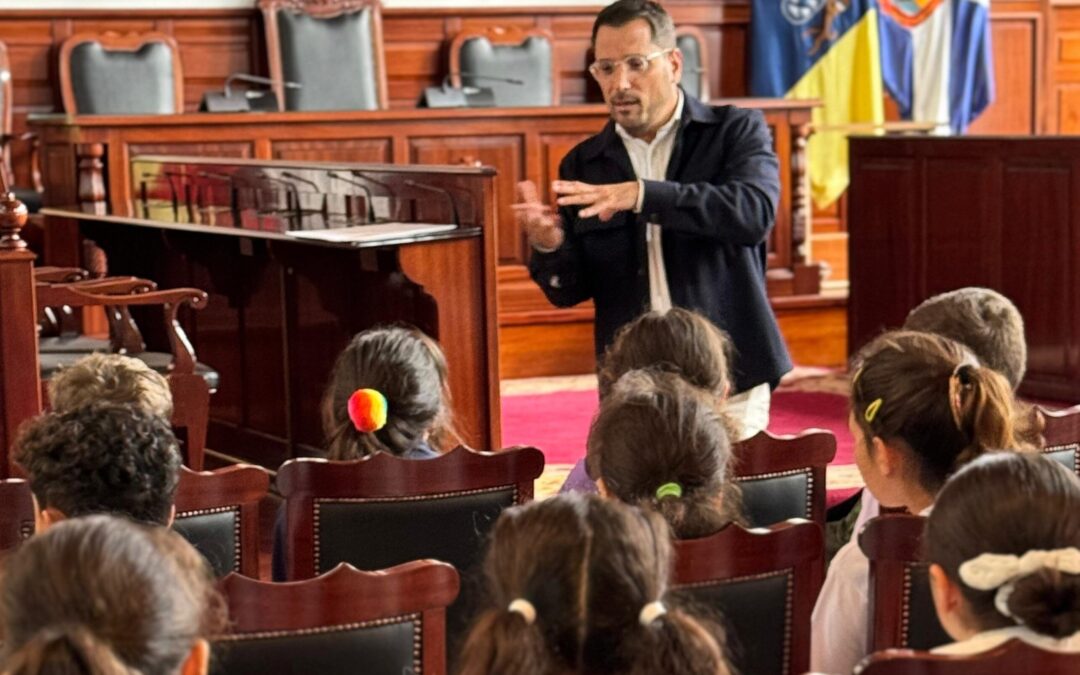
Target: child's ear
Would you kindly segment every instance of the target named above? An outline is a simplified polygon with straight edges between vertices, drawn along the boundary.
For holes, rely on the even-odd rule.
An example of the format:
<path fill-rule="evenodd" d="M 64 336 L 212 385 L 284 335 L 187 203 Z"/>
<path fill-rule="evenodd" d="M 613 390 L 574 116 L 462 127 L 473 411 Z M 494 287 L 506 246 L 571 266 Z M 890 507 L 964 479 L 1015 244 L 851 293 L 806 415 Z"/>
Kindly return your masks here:
<path fill-rule="evenodd" d="M 877 435 L 870 439 L 871 449 L 870 455 L 880 474 L 886 477 L 897 476 L 903 467 L 905 456 L 902 450 L 891 443 L 887 443 Z"/>
<path fill-rule="evenodd" d="M 41 508 L 35 496 L 32 495 L 33 506 L 35 517 L 35 534 L 41 534 L 53 525 L 66 519 L 66 515 L 57 509 L 52 507 Z"/>
<path fill-rule="evenodd" d="M 206 675 L 208 672 L 209 656 L 210 650 L 208 640 L 198 639 L 193 643 L 190 653 L 182 665 L 180 671 L 180 675 Z"/>
<path fill-rule="evenodd" d="M 608 489 L 605 482 L 603 478 L 599 478 L 595 481 L 600 495 L 605 498 L 612 498 L 612 495 Z"/>
<path fill-rule="evenodd" d="M 960 630 L 963 624 L 961 613 L 963 602 L 962 592 L 959 585 L 950 580 L 941 566 L 937 564 L 931 564 L 929 571 L 929 579 L 933 601 L 937 615 L 942 626 L 953 638 L 958 640 L 966 638 L 966 634 Z"/>

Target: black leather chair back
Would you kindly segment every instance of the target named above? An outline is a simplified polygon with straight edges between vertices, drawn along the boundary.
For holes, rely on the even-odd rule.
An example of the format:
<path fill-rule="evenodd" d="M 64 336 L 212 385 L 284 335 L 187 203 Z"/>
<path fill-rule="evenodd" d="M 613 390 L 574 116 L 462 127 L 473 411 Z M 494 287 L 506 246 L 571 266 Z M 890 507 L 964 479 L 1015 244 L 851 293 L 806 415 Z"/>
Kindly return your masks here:
<path fill-rule="evenodd" d="M 781 572 L 772 574 L 736 579 L 721 583 L 712 583 L 680 588 L 678 593 L 707 614 L 711 613 L 725 628 L 730 653 L 736 672 L 748 675 L 784 675 L 790 671 L 789 664 L 791 650 L 789 625 L 793 621 L 789 596 L 793 582 L 789 574 Z M 779 617 L 784 617 L 783 622 L 778 622 Z"/>
<path fill-rule="evenodd" d="M 517 106 L 553 106 L 552 60 L 554 55 L 550 41 L 537 36 L 530 36 L 520 45 L 493 45 L 487 38 L 479 37 L 467 40 L 460 48 L 461 82 L 466 86 L 486 87 L 492 89 L 496 106 L 504 107 Z M 502 78 L 521 80 L 524 84 L 497 81 Z"/>
<path fill-rule="evenodd" d="M 687 94 L 699 99 L 703 98 L 702 86 L 704 66 L 701 47 L 695 35 L 683 34 L 677 37 L 676 43 L 683 56 L 683 70 L 680 81 L 681 86 Z"/>
<path fill-rule="evenodd" d="M 240 512 L 238 507 L 224 507 L 177 514 L 172 527 L 206 558 L 217 577 L 221 577 L 233 571 L 241 572 Z"/>
<path fill-rule="evenodd" d="M 765 527 L 792 518 L 800 518 L 813 519 L 809 494 L 813 476 L 808 471 L 792 471 L 776 475 L 758 476 L 736 479 L 742 492 L 743 515 L 749 527 Z"/>
<path fill-rule="evenodd" d="M 294 111 L 371 110 L 379 109 L 378 74 L 373 9 L 367 8 L 360 11 L 343 14 L 332 18 L 320 18 L 283 9 L 276 13 L 283 75 L 286 81 L 300 83 L 301 89 L 285 89 L 285 109 Z"/>
<path fill-rule="evenodd" d="M 307 630 L 283 635 L 278 633 L 248 634 L 215 642 L 210 672 L 214 675 L 249 675 L 317 673 L 321 675 L 401 675 L 405 673 L 421 674 L 420 614 L 414 614 L 392 621 L 383 621 Z"/>
<path fill-rule="evenodd" d="M 930 589 L 928 564 L 911 564 L 905 568 L 904 603 L 907 608 L 902 633 L 904 642 L 900 647 L 926 651 L 953 641 L 942 627 L 938 619 Z"/>
<path fill-rule="evenodd" d="M 451 563 L 462 576 L 461 594 L 447 612 L 447 639 L 452 651 L 463 636 L 473 612 L 478 588 L 478 574 L 488 534 L 501 512 L 515 503 L 515 491 L 513 486 L 452 495 L 395 499 L 316 499 L 315 518 L 316 573 L 321 574 L 334 568 L 338 563 L 347 562 L 362 570 L 378 570 L 413 560 L 431 558 Z"/>
<path fill-rule="evenodd" d="M 71 82 L 79 114 L 170 114 L 176 111 L 173 53 L 168 45 L 158 42 L 147 43 L 135 51 L 108 51 L 98 42 L 83 42 L 72 49 L 70 56 Z"/>
<path fill-rule="evenodd" d="M 1074 473 L 1080 475 L 1080 443 L 1073 443 L 1069 444 L 1050 447 L 1043 451 L 1046 456 L 1061 464 Z"/>

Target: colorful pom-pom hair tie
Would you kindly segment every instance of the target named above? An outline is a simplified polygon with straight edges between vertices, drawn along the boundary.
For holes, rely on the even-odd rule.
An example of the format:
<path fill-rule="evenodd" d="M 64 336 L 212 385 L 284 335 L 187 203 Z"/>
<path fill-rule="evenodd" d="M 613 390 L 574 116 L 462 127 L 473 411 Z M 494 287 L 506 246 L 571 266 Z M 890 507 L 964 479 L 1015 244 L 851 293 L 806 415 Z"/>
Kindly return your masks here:
<path fill-rule="evenodd" d="M 357 389 L 350 397 L 347 404 L 348 415 L 354 426 L 360 433 L 369 433 L 377 431 L 385 426 L 387 419 L 387 411 L 388 407 L 386 398 L 382 393 L 374 389 Z"/>

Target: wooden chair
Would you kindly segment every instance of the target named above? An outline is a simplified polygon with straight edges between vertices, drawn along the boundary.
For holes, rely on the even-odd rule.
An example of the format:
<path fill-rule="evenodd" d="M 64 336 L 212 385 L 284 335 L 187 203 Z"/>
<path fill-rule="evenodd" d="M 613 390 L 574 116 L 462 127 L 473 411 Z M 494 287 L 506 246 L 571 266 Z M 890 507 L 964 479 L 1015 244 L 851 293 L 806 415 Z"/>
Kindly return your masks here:
<path fill-rule="evenodd" d="M 1080 654 L 1051 652 L 1037 648 L 1017 639 L 1013 639 L 988 651 L 970 655 L 939 655 L 909 650 L 890 650 L 870 655 L 856 672 L 862 675 L 997 675 L 1014 674 L 1047 675 L 1074 675 L 1080 671 Z"/>
<path fill-rule="evenodd" d="M 214 471 L 196 472 L 183 466 L 175 500 L 176 514 L 173 527 L 207 558 L 218 577 L 235 572 L 254 578 L 259 577 L 259 504 L 269 491 L 269 473 L 261 467 L 249 465 L 236 465 Z"/>
<path fill-rule="evenodd" d="M 558 105 L 560 101 L 560 78 L 553 37 L 549 31 L 538 28 L 525 29 L 518 26 L 510 25 L 468 29 L 458 32 L 449 46 L 450 83 L 455 87 L 470 86 L 490 88 L 493 92 L 496 106 L 547 106 Z M 521 84 L 503 81 L 509 79 L 519 80 Z"/>
<path fill-rule="evenodd" d="M 709 86 L 708 57 L 708 51 L 704 33 L 695 26 L 678 26 L 676 30 L 676 44 L 683 56 L 683 71 L 680 83 L 687 94 L 703 101 L 708 101 L 710 96 Z"/>
<path fill-rule="evenodd" d="M 263 14 L 270 75 L 282 110 L 361 110 L 384 109 L 389 105 L 380 0 L 259 0 L 258 6 Z M 298 83 L 300 88 L 285 88 L 284 82 Z"/>
<path fill-rule="evenodd" d="M 446 673 L 445 610 L 458 594 L 459 576 L 451 565 L 431 560 L 414 561 L 381 571 L 364 573 L 345 563 L 314 579 L 276 584 L 230 574 L 219 585 L 228 605 L 233 631 L 215 640 L 211 672 L 232 675 L 260 675 L 273 672 L 336 674 L 397 675 L 404 673 L 439 675 Z"/>
<path fill-rule="evenodd" d="M 734 470 L 736 479 L 742 491 L 743 511 L 750 526 L 765 526 L 793 518 L 803 518 L 814 521 L 824 527 L 826 507 L 826 468 L 836 455 L 836 438 L 831 432 L 818 429 L 808 429 L 797 435 L 776 436 L 764 431 L 751 438 L 736 444 L 734 448 Z"/>
<path fill-rule="evenodd" d="M 793 519 L 770 527 L 748 530 L 734 524 L 709 537 L 675 541 L 676 557 L 673 582 L 676 588 L 698 605 L 718 610 L 725 624 L 735 666 L 739 672 L 760 675 L 794 675 L 808 671 L 810 655 L 810 620 L 813 607 L 824 578 L 824 542 L 822 526 L 809 521 Z"/>
<path fill-rule="evenodd" d="M 859 545 L 870 561 L 869 584 L 870 603 L 869 644 L 872 651 L 895 648 L 928 650 L 952 641 L 938 622 L 929 586 L 928 564 L 924 562 L 923 537 L 926 521 L 924 517 L 905 514 L 886 514 L 870 520 L 859 534 Z"/>
<path fill-rule="evenodd" d="M 164 374 L 168 380 L 174 403 L 173 425 L 185 430 L 186 465 L 197 471 L 202 469 L 209 415 L 209 396 L 217 387 L 218 376 L 216 371 L 197 361 L 192 347 L 177 320 L 178 309 L 183 304 L 195 309 L 205 307 L 207 294 L 199 289 L 182 288 L 131 294 L 109 294 L 90 292 L 76 284 L 36 284 L 38 306 L 69 307 L 112 307 L 157 306 L 162 308 L 170 348 L 169 352 L 146 351 L 138 334 L 118 337 L 116 344 L 123 345 L 128 355 L 141 359 L 153 369 Z M 42 383 L 61 367 L 78 359 L 83 354 L 62 352 L 46 353 L 39 354 Z"/>
<path fill-rule="evenodd" d="M 35 516 L 31 492 L 28 482 L 22 479 L 13 478 L 0 481 L 0 553 L 16 548 L 20 543 L 34 534 L 35 528 Z"/>
<path fill-rule="evenodd" d="M 66 39 L 60 46 L 59 67 L 61 94 L 65 112 L 72 115 L 103 114 L 167 114 L 184 112 L 184 85 L 179 48 L 175 40 L 167 34 L 155 32 L 136 34 L 96 33 L 78 33 Z"/>
<path fill-rule="evenodd" d="M 1046 442 L 1043 452 L 1066 467 L 1080 475 L 1080 404 L 1067 409 L 1058 411 L 1050 411 L 1040 408 L 1039 410 L 1044 417 L 1045 423 L 1043 434 Z"/>
<path fill-rule="evenodd" d="M 30 176 L 32 183 L 32 188 L 11 187 L 17 198 L 25 204 L 30 213 L 36 213 L 41 207 L 43 188 L 40 163 L 40 149 L 37 135 L 30 131 L 16 136 L 13 132 L 13 118 L 12 114 L 14 94 L 10 61 L 6 44 L 0 41 L 0 171 L 4 171 L 9 186 L 14 186 L 14 174 L 12 170 L 11 145 L 13 141 L 30 141 Z"/>
<path fill-rule="evenodd" d="M 412 560 L 431 558 L 451 563 L 466 577 L 478 569 L 488 533 L 503 509 L 532 500 L 533 482 L 542 472 L 544 461 L 541 451 L 530 447 L 510 449 L 494 453 L 477 452 L 460 447 L 440 457 L 426 460 L 401 459 L 382 452 L 357 461 L 338 462 L 316 459 L 297 459 L 286 462 L 278 471 L 277 485 L 286 502 L 286 567 L 288 579 L 308 578 L 328 571 L 344 561 L 364 570 L 382 569 Z M 448 625 L 452 652 L 467 626 L 474 595 L 467 585 L 458 602 L 449 610 Z"/>

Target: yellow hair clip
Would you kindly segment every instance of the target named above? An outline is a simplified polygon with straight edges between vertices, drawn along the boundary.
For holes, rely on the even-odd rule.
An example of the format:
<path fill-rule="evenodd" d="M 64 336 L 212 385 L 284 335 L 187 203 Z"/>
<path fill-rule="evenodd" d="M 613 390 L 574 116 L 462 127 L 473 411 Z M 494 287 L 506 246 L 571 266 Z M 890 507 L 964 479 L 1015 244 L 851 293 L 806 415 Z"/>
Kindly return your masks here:
<path fill-rule="evenodd" d="M 877 398 L 868 405 L 864 412 L 864 419 L 868 424 L 873 422 L 873 420 L 881 407 L 883 403 L 882 398 Z"/>

